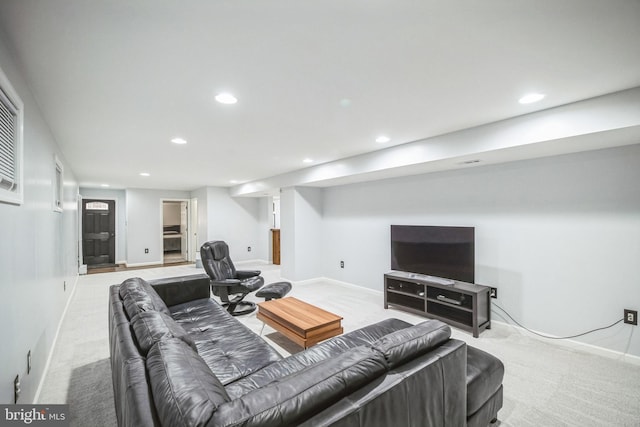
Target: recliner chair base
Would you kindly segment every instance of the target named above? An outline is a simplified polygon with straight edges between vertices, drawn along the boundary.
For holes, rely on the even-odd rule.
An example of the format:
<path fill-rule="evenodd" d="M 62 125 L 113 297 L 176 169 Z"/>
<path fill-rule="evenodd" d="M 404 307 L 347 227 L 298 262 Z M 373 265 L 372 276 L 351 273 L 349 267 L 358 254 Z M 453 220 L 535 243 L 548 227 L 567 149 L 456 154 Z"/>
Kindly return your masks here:
<path fill-rule="evenodd" d="M 237 316 L 244 315 L 248 314 L 256 310 L 256 304 L 252 302 L 246 301 L 241 301 L 237 302 L 224 302 L 220 304 L 226 308 L 229 313 L 233 316 Z M 238 309 L 239 305 L 241 307 L 247 307 L 243 309 Z"/>

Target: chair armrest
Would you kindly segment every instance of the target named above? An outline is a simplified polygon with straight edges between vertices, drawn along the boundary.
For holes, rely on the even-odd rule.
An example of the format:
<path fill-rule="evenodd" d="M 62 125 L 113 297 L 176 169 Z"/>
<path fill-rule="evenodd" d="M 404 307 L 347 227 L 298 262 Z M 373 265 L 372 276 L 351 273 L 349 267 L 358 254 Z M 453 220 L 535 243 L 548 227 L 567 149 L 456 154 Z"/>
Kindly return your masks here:
<path fill-rule="evenodd" d="M 241 283 L 241 279 L 227 279 L 223 280 L 217 281 L 211 279 L 210 283 L 212 287 L 231 287 L 237 285 Z"/>
<path fill-rule="evenodd" d="M 210 298 L 210 280 L 208 275 L 204 274 L 196 274 L 198 275 L 181 276 L 177 277 L 157 279 L 148 281 L 168 307 L 176 305 L 193 300 L 205 298 Z"/>
<path fill-rule="evenodd" d="M 236 270 L 236 277 L 241 280 L 260 275 L 261 274 L 261 270 Z"/>
<path fill-rule="evenodd" d="M 220 298 L 223 303 L 229 303 L 230 301 L 229 296 L 235 294 L 241 293 L 244 294 L 241 284 L 241 280 L 237 279 L 226 279 L 224 280 L 214 281 L 213 279 L 211 282 L 211 290 L 214 295 Z"/>

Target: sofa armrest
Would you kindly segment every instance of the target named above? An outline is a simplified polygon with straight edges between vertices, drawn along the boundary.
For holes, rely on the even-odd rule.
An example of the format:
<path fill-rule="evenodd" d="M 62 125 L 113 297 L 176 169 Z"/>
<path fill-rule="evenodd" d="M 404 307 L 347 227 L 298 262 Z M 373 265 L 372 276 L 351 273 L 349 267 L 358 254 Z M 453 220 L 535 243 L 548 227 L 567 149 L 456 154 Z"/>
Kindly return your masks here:
<path fill-rule="evenodd" d="M 333 404 L 386 373 L 387 366 L 383 356 L 378 352 L 368 347 L 362 346 L 347 351 L 332 359 L 326 360 L 285 377 L 264 387 L 252 391 L 233 401 L 220 405 L 208 425 L 240 426 L 247 427 L 277 427 L 287 425 L 297 425 L 323 409 Z"/>
<path fill-rule="evenodd" d="M 381 352 L 385 357 L 390 368 L 393 368 L 430 351 L 447 341 L 451 335 L 451 330 L 449 326 L 442 322 L 437 320 L 428 320 L 413 326 L 393 332 L 383 337 L 372 343 L 372 347 Z"/>
<path fill-rule="evenodd" d="M 168 307 L 173 306 L 190 301 L 200 299 L 211 297 L 210 290 L 210 280 L 208 275 L 204 274 L 198 274 L 196 275 L 182 276 L 152 280 L 148 281 Z"/>
<path fill-rule="evenodd" d="M 373 381 L 326 409 L 320 411 L 309 419 L 297 424 L 300 427 L 329 426 L 333 427 L 378 426 L 422 427 L 427 426 L 452 427 L 466 426 L 466 344 L 462 341 L 451 339 L 431 351 L 392 369 L 381 379 Z"/>

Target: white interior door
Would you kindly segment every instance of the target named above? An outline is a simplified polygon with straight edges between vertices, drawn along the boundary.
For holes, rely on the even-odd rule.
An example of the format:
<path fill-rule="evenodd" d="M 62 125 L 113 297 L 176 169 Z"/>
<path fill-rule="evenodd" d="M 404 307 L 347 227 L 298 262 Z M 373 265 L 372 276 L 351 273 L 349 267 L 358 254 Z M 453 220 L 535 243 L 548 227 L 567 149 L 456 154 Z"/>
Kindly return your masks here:
<path fill-rule="evenodd" d="M 185 230 L 181 232 L 181 254 L 184 260 L 189 260 L 189 254 L 188 237 L 190 233 L 188 223 L 188 202 L 184 201 L 180 203 L 180 229 Z"/>

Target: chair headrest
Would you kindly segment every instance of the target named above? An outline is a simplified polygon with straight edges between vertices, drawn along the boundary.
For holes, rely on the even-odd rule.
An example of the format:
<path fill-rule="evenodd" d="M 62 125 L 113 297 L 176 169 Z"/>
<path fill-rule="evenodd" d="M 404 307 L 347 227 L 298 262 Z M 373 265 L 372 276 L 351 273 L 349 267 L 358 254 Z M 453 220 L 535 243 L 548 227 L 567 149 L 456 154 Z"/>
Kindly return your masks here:
<path fill-rule="evenodd" d="M 221 241 L 216 241 L 213 245 L 213 251 L 214 259 L 219 260 L 223 259 L 227 257 L 228 257 L 229 251 L 228 246 L 225 242 Z"/>
<path fill-rule="evenodd" d="M 206 242 L 203 246 L 210 251 L 214 260 L 218 261 L 228 257 L 229 253 L 228 245 L 223 241 L 214 241 L 210 242 Z"/>

